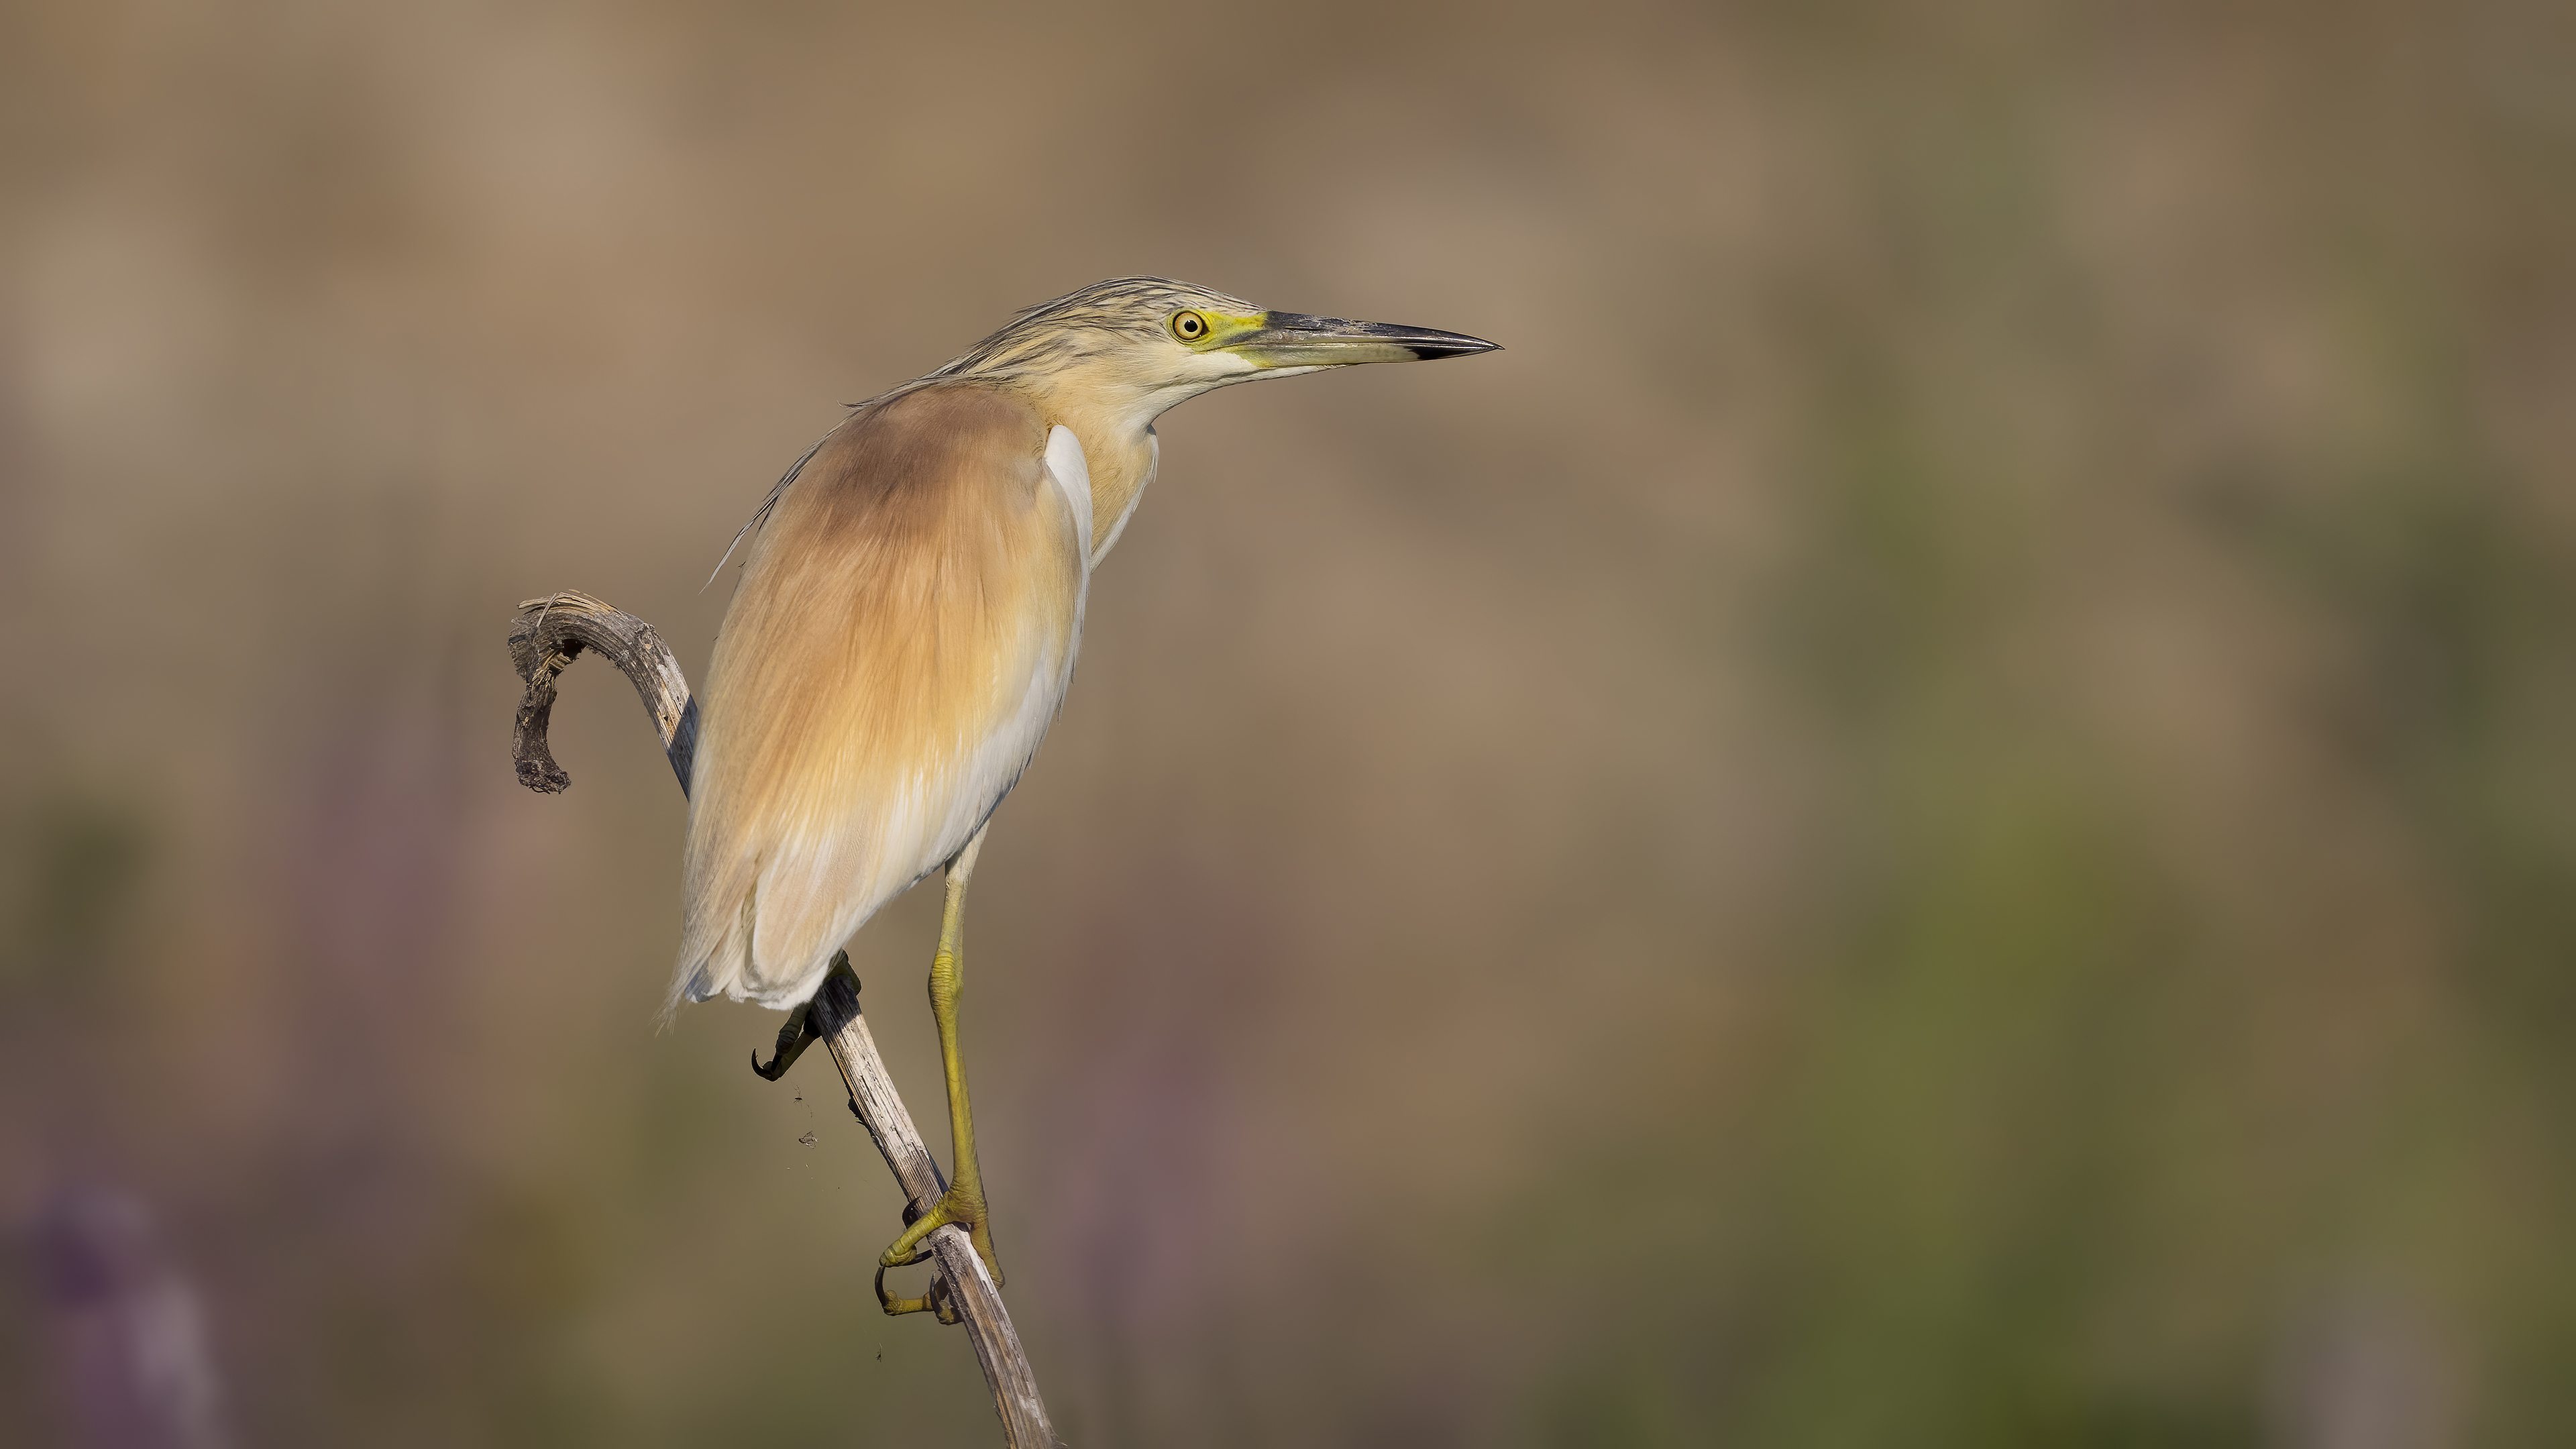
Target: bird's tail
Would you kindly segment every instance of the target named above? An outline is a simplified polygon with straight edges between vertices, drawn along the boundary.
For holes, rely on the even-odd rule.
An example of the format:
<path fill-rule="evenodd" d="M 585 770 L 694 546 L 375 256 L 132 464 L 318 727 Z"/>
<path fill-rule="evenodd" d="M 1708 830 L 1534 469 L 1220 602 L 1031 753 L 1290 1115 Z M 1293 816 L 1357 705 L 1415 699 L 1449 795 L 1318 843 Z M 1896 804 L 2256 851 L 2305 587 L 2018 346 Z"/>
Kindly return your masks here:
<path fill-rule="evenodd" d="M 740 1000 L 746 996 L 745 983 L 751 972 L 751 951 L 756 932 L 758 893 L 752 882 L 744 882 L 724 905 L 708 901 L 698 890 L 690 892 L 681 946 L 672 982 L 656 1022 L 667 1029 L 682 1004 L 701 1002 L 723 994 Z"/>

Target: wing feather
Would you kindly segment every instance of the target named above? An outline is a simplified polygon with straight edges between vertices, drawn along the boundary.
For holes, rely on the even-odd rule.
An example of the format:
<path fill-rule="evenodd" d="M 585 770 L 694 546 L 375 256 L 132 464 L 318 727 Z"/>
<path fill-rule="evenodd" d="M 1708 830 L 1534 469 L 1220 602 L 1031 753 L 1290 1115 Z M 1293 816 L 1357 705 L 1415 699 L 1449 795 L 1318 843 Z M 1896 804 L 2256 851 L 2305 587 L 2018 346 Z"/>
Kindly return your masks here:
<path fill-rule="evenodd" d="M 906 392 L 856 414 L 816 449 L 756 535 L 700 700 L 702 733 L 692 782 L 683 939 L 671 1001 L 724 994 L 782 1008 L 809 997 L 840 945 L 878 908 L 962 849 L 1026 766 L 1061 702 L 1076 652 L 1088 574 L 1089 486 L 1080 444 L 1015 393 L 979 384 L 943 384 Z"/>

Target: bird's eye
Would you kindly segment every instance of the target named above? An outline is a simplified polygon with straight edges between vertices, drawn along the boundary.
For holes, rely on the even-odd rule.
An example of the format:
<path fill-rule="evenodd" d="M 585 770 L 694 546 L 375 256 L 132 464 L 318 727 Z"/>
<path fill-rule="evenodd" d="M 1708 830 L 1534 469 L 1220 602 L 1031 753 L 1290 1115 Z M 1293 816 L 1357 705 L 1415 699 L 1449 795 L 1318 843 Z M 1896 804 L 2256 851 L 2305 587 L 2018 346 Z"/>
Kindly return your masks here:
<path fill-rule="evenodd" d="M 1185 310 L 1176 314 L 1171 320 L 1170 326 L 1175 335 L 1183 341 L 1196 341 L 1207 335 L 1209 328 L 1206 318 L 1194 311 Z"/>

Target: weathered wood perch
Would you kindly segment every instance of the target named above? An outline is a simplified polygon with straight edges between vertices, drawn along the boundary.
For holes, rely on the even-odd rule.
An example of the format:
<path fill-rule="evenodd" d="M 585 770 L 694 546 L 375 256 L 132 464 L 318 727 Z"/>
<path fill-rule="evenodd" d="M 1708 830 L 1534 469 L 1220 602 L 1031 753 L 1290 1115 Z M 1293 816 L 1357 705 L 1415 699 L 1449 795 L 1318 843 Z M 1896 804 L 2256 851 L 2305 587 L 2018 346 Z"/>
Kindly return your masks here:
<path fill-rule="evenodd" d="M 599 652 L 629 677 L 651 715 L 684 793 L 689 785 L 698 717 L 687 681 L 673 654 L 649 624 L 588 595 L 570 590 L 521 604 L 509 634 L 509 651 L 526 688 L 514 727 L 514 756 L 520 783 L 540 792 L 561 792 L 571 780 L 551 756 L 546 737 L 559 674 L 586 648 Z M 929 1236 L 938 1271 L 929 1295 L 943 1321 L 963 1321 L 989 1385 L 1011 1449 L 1055 1449 L 1056 1440 L 1025 1355 L 997 1287 L 964 1230 L 948 1225 Z M 946 1188 L 945 1182 L 887 1072 L 859 1007 L 857 982 L 844 970 L 830 976 L 810 1007 L 811 1028 L 825 1042 L 851 1094 L 851 1104 L 911 1202 L 909 1217 L 929 1208 Z"/>

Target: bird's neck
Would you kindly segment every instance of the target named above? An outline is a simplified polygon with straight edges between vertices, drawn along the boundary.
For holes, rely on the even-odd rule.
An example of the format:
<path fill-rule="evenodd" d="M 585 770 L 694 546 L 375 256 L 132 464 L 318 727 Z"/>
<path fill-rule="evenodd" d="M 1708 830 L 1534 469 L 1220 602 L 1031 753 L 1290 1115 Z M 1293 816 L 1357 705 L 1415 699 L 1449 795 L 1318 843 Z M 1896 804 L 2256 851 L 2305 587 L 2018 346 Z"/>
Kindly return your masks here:
<path fill-rule="evenodd" d="M 1093 507 L 1092 555 L 1094 566 L 1108 552 L 1156 471 L 1156 444 L 1151 423 L 1163 407 L 1145 405 L 1141 400 L 1068 389 L 1039 394 L 1036 400 L 1049 426 L 1067 426 L 1081 443 L 1090 475 Z"/>

